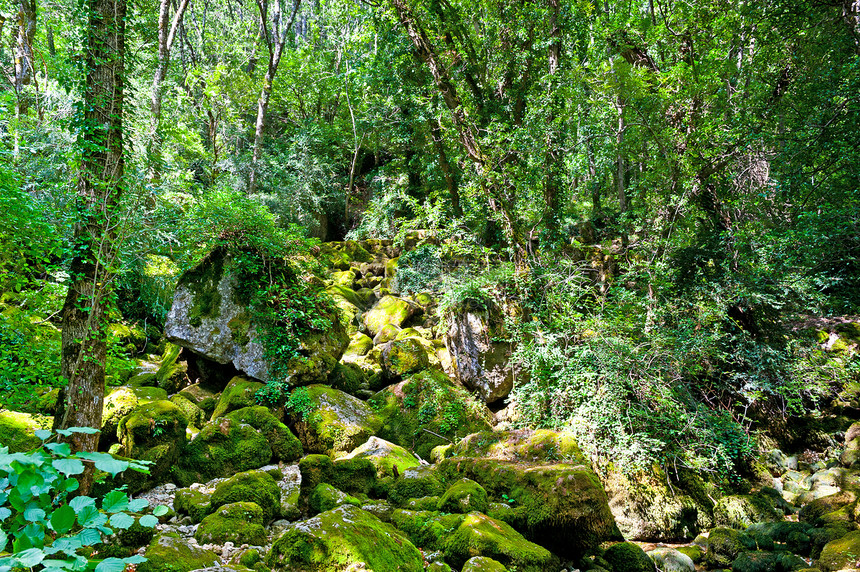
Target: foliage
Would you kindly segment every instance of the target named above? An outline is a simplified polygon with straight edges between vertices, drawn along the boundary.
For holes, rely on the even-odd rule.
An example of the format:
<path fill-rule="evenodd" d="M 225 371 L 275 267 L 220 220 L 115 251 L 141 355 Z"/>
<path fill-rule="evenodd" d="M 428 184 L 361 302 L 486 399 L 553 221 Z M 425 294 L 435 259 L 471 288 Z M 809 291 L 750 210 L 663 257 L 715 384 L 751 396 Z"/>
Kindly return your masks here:
<path fill-rule="evenodd" d="M 112 535 L 115 531 L 128 529 L 137 522 L 141 526 L 151 528 L 159 522 L 157 517 L 167 512 L 167 507 L 161 506 L 136 520 L 133 515 L 149 506 L 145 499 L 132 500 L 124 490 L 114 489 L 100 499 L 74 494 L 79 485 L 77 477 L 85 471 L 85 463 L 92 463 L 96 469 L 114 476 L 129 469 L 148 473 L 145 463 L 119 460 L 106 453 L 72 453 L 67 443 L 53 442 L 51 432 L 39 430 L 36 436 L 43 440 L 43 444 L 31 452 L 10 454 L 6 447 L 0 449 L 0 553 L 11 546 L 11 555 L 0 558 L 0 571 L 8 572 L 15 568 L 39 569 L 48 572 L 87 570 L 88 558 L 83 555 L 87 548 L 100 543 L 103 535 Z M 97 563 L 96 572 L 122 572 L 127 565 L 146 561 L 141 556 L 126 558 L 107 558 Z M 92 433 L 98 430 L 87 428 L 71 428 L 57 432 L 66 437 L 76 433 Z"/>
<path fill-rule="evenodd" d="M 442 271 L 439 248 L 429 244 L 425 244 L 407 252 L 400 256 L 397 262 L 398 266 L 393 286 L 394 290 L 403 293 L 414 293 L 434 291 L 438 289 Z"/>

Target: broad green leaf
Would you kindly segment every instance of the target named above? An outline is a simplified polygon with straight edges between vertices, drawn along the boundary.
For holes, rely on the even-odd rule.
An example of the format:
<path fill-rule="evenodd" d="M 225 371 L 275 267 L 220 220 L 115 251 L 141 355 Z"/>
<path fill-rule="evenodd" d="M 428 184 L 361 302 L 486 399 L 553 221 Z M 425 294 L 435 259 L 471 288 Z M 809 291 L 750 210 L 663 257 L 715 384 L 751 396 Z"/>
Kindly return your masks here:
<path fill-rule="evenodd" d="M 96 453 L 90 452 L 88 453 L 77 453 L 76 456 L 81 459 L 93 461 L 97 469 L 108 473 L 113 476 L 129 468 L 129 462 L 113 458 L 110 454 L 104 453 Z"/>
<path fill-rule="evenodd" d="M 108 558 L 99 563 L 95 568 L 95 572 L 122 572 L 125 570 L 126 564 L 122 559 L 111 557 L 113 558 Z"/>
<path fill-rule="evenodd" d="M 70 446 L 66 443 L 49 443 L 44 446 L 55 454 L 59 456 L 68 456 L 71 454 L 71 450 Z"/>
<path fill-rule="evenodd" d="M 50 519 L 52 529 L 59 534 L 64 534 L 70 531 L 74 525 L 76 514 L 71 506 L 65 505 L 55 510 Z"/>
<path fill-rule="evenodd" d="M 166 515 L 170 509 L 166 506 L 164 505 L 160 505 L 155 507 L 152 513 L 154 516 L 158 517 Z"/>
<path fill-rule="evenodd" d="M 128 494 L 123 491 L 115 490 L 108 493 L 102 501 L 102 509 L 110 513 L 113 513 L 121 511 L 128 510 L 129 504 Z"/>
<path fill-rule="evenodd" d="M 158 524 L 158 520 L 155 516 L 149 515 L 145 515 L 140 518 L 139 523 L 142 527 L 151 528 Z"/>
<path fill-rule="evenodd" d="M 107 520 L 107 516 L 100 512 L 98 510 L 94 505 L 89 505 L 82 508 L 81 510 L 77 512 L 78 522 L 82 527 L 90 528 L 103 525 Z"/>
<path fill-rule="evenodd" d="M 24 515 L 24 519 L 29 522 L 40 522 L 44 520 L 46 515 L 45 511 L 43 509 L 36 507 L 30 507 L 25 510 Z"/>
<path fill-rule="evenodd" d="M 52 433 L 51 431 L 47 430 L 43 430 L 39 429 L 41 430 L 36 430 L 34 433 L 36 437 L 43 441 L 51 437 Z"/>
<path fill-rule="evenodd" d="M 78 496 L 73 499 L 69 504 L 78 515 L 82 509 L 88 506 L 95 506 L 95 499 L 85 496 Z"/>
<path fill-rule="evenodd" d="M 80 460 L 74 459 L 57 459 L 52 462 L 52 466 L 60 472 L 67 476 L 81 474 L 84 470 L 84 465 Z"/>
<path fill-rule="evenodd" d="M 0 552 L 6 551 L 5 550 L 6 546 L 8 542 L 8 535 L 2 530 L 0 530 Z"/>
<path fill-rule="evenodd" d="M 72 427 L 70 428 L 57 430 L 57 433 L 64 436 L 70 436 L 76 433 L 88 434 L 92 434 L 99 433 L 100 430 L 89 427 Z"/>
<path fill-rule="evenodd" d="M 142 563 L 147 561 L 148 560 L 144 557 L 140 555 L 135 555 L 133 556 L 124 558 L 123 560 L 128 564 L 137 564 Z"/>
<path fill-rule="evenodd" d="M 147 499 L 134 499 L 129 502 L 128 510 L 132 512 L 139 512 L 149 506 L 149 503 Z"/>
<path fill-rule="evenodd" d="M 74 478 L 69 478 L 57 485 L 58 491 L 63 491 L 72 492 L 77 490 L 80 485 L 78 480 Z"/>
<path fill-rule="evenodd" d="M 134 524 L 134 518 L 127 514 L 122 512 L 111 515 L 109 522 L 110 526 L 123 530 L 128 528 Z"/>
<path fill-rule="evenodd" d="M 22 529 L 18 538 L 19 539 L 25 537 L 29 540 L 30 545 L 28 548 L 32 547 L 40 549 L 44 547 L 45 537 L 45 531 L 43 527 L 35 523 L 31 523 Z M 15 549 L 17 553 L 19 550 Z"/>
<path fill-rule="evenodd" d="M 76 535 L 80 541 L 82 546 L 91 546 L 96 544 L 101 541 L 101 537 L 100 533 L 96 530 L 91 528 L 87 528 L 82 530 Z"/>
<path fill-rule="evenodd" d="M 44 560 L 45 556 L 42 550 L 36 548 L 32 548 L 16 554 L 14 555 L 19 564 L 24 567 L 31 567 L 35 566 Z"/>
<path fill-rule="evenodd" d="M 4 521 L 5 519 L 9 517 L 12 513 L 10 509 L 6 507 L 0 507 L 0 522 Z"/>

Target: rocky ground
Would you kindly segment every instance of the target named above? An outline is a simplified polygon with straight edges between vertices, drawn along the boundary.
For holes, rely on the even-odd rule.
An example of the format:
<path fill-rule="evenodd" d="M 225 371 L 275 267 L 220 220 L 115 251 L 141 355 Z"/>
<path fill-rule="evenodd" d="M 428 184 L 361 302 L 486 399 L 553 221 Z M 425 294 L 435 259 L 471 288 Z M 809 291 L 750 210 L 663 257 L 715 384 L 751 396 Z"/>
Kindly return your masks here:
<path fill-rule="evenodd" d="M 607 469 L 596 472 L 570 435 L 550 431 L 512 430 L 502 405 L 515 376 L 507 361 L 511 347 L 502 340 L 504 307 L 464 307 L 440 324 L 432 294 L 396 294 L 397 249 L 388 241 L 327 243 L 322 254 L 332 260 L 326 287 L 346 319 L 346 326 L 303 340 L 305 358 L 292 369 L 293 390 L 287 408 L 260 406 L 256 397 L 269 373 L 246 309 L 236 304 L 228 261 L 208 260 L 178 287 L 166 329 L 170 341 L 141 361 L 138 371 L 106 397 L 101 448 L 122 456 L 152 461 L 151 474 L 130 473 L 104 487 L 125 484 L 132 493 L 171 508 L 154 532 L 135 526 L 100 546 L 100 555 L 146 555 L 137 572 L 337 570 L 531 571 L 589 570 L 610 572 L 723 570 L 739 572 L 817 570 L 824 572 L 860 568 L 860 427 L 845 416 L 815 427 L 818 450 L 767 451 L 757 464 L 757 474 L 735 491 L 724 490 L 691 471 L 629 475 Z M 855 351 L 860 327 L 848 320 L 820 336 L 828 351 Z M 30 433 L 43 419 L 0 417 L 5 442 L 24 449 Z"/>

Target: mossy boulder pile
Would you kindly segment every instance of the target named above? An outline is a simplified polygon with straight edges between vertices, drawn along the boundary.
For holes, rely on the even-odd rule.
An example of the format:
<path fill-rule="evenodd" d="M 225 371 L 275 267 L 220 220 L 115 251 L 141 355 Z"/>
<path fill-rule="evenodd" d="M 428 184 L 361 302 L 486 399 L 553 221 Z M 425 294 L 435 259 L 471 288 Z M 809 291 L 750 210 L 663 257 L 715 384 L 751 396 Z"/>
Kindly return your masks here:
<path fill-rule="evenodd" d="M 309 404 L 310 412 L 297 415 L 295 419 L 295 428 L 305 450 L 309 452 L 331 455 L 348 453 L 363 443 L 378 431 L 382 421 L 366 403 L 348 394 L 324 385 L 312 385 L 305 388 Z"/>

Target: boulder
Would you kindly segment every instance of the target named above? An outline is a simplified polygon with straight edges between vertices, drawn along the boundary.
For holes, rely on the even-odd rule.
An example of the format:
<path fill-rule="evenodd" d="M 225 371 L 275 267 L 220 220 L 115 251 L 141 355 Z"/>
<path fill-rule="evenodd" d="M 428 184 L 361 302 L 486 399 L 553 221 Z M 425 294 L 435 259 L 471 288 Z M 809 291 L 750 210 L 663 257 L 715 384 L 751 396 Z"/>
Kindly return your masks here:
<path fill-rule="evenodd" d="M 239 473 L 222 482 L 218 483 L 210 500 L 210 510 L 215 510 L 227 504 L 242 502 L 254 503 L 262 509 L 262 522 L 267 523 L 280 516 L 280 489 L 271 475 L 265 471 L 254 470 Z"/>
<path fill-rule="evenodd" d="M 373 348 L 374 344 L 373 340 L 365 334 L 357 331 L 350 339 L 349 344 L 342 357 L 344 361 L 349 361 L 351 358 L 364 356 Z"/>
<path fill-rule="evenodd" d="M 182 410 L 169 401 L 162 400 L 141 405 L 121 419 L 118 427 L 119 451 L 122 456 L 151 462 L 150 474 L 126 472 L 121 478 L 129 485 L 130 492 L 134 493 L 164 480 L 178 460 L 186 441 L 187 420 Z"/>
<path fill-rule="evenodd" d="M 189 427 L 193 427 L 195 429 L 201 429 L 205 422 L 206 422 L 207 416 L 202 409 L 182 395 L 177 394 L 170 397 L 169 401 L 178 407 L 183 413 L 188 421 Z"/>
<path fill-rule="evenodd" d="M 428 465 L 421 466 L 406 470 L 401 473 L 400 477 L 396 479 L 389 492 L 389 499 L 394 503 L 404 507 L 410 499 L 439 497 L 445 491 L 445 487 L 436 475 L 432 466 Z M 431 509 L 435 510 L 438 503 L 438 499 Z"/>
<path fill-rule="evenodd" d="M 431 363 L 431 355 L 435 356 L 435 352 L 429 343 L 417 337 L 409 337 L 390 341 L 383 345 L 381 354 L 383 371 L 386 378 L 390 380 L 395 380 L 409 374 L 416 373 L 428 368 Z"/>
<path fill-rule="evenodd" d="M 385 388 L 371 398 L 370 402 L 382 420 L 382 425 L 377 434 L 381 438 L 410 449 L 423 459 L 429 459 L 433 448 L 459 439 L 471 433 L 490 430 L 492 414 L 483 402 L 474 399 L 462 387 L 456 386 L 443 372 L 427 370 L 413 375 L 403 381 Z"/>
<path fill-rule="evenodd" d="M 424 572 L 422 554 L 400 533 L 390 525 L 383 522 L 368 512 L 350 505 L 343 505 L 312 518 L 292 525 L 275 541 L 265 563 L 275 572 L 290 570 L 323 571 L 362 567 L 375 572 Z"/>
<path fill-rule="evenodd" d="M 834 572 L 845 569 L 856 568 L 857 561 L 860 561 L 860 531 L 854 531 L 836 540 L 833 540 L 826 544 L 822 550 L 819 560 L 819 567 L 822 572 Z"/>
<path fill-rule="evenodd" d="M 360 507 L 362 504 L 360 500 L 343 492 L 329 484 L 325 483 L 319 483 L 311 493 L 308 500 L 308 506 L 313 514 L 325 512 L 341 505 L 347 504 Z"/>
<path fill-rule="evenodd" d="M 403 474 L 406 470 L 420 466 L 420 462 L 404 448 L 377 437 L 371 437 L 362 445 L 355 449 L 347 455 L 339 459 L 345 459 L 360 458 L 367 459 L 373 464 L 377 471 L 377 476 L 381 478 L 388 476 L 396 476 Z"/>
<path fill-rule="evenodd" d="M 146 562 L 138 564 L 136 568 L 137 572 L 189 572 L 211 566 L 218 566 L 221 560 L 215 553 L 190 544 L 176 533 L 162 533 L 155 537 L 145 551 Z"/>
<path fill-rule="evenodd" d="M 331 455 L 348 453 L 363 443 L 378 431 L 382 421 L 366 403 L 348 394 L 324 385 L 312 385 L 302 389 L 307 395 L 309 413 L 293 414 L 297 434 L 307 452 L 320 453 Z"/>
<path fill-rule="evenodd" d="M 117 442 L 119 423 L 125 416 L 129 414 L 138 406 L 139 402 L 138 397 L 133 388 L 125 386 L 113 389 L 105 396 L 103 404 L 102 422 L 101 433 L 99 437 L 99 448 L 105 450 L 112 444 Z"/>
<path fill-rule="evenodd" d="M 443 512 L 452 513 L 487 512 L 488 508 L 488 499 L 486 490 L 478 483 L 470 479 L 464 478 L 451 485 L 441 497 L 438 501 L 436 509 Z"/>
<path fill-rule="evenodd" d="M 656 566 L 657 570 L 661 572 L 695 572 L 695 565 L 692 559 L 687 555 L 677 550 L 670 548 L 660 547 L 646 553 L 652 560 Z"/>
<path fill-rule="evenodd" d="M 194 268 L 180 276 L 165 326 L 165 335 L 170 341 L 218 363 L 225 364 L 231 363 L 235 368 L 258 380 L 269 381 L 269 368 L 260 334 L 252 320 L 250 310 L 238 299 L 236 274 L 232 269 L 232 257 L 222 249 L 215 249 Z M 285 370 L 292 386 L 324 381 L 339 359 L 348 343 L 348 335 L 337 316 L 330 317 L 332 326 L 324 332 L 310 332 L 299 340 L 298 356 L 286 363 Z"/>
<path fill-rule="evenodd" d="M 606 550 L 603 557 L 610 565 L 613 572 L 654 572 L 656 568 L 655 564 L 642 548 L 631 542 L 622 542 L 613 545 Z"/>
<path fill-rule="evenodd" d="M 177 514 L 189 516 L 194 523 L 200 523 L 210 511 L 211 505 L 211 493 L 205 492 L 197 488 L 189 488 L 179 489 L 175 492 L 173 506 Z"/>
<path fill-rule="evenodd" d="M 734 561 L 741 553 L 756 550 L 757 544 L 753 537 L 743 532 L 729 528 L 719 527 L 710 531 L 708 539 L 708 549 L 705 560 L 710 568 L 725 568 L 731 566 Z"/>
<path fill-rule="evenodd" d="M 461 572 L 505 572 L 508 570 L 499 562 L 490 558 L 482 556 L 477 556 L 469 559 L 462 567 Z"/>
<path fill-rule="evenodd" d="M 808 568 L 808 564 L 801 558 L 795 555 L 785 552 L 753 551 L 755 552 L 745 552 L 739 555 L 732 564 L 732 572 L 792 572 Z"/>
<path fill-rule="evenodd" d="M 768 498 L 762 494 L 752 495 L 729 495 L 719 499 L 714 508 L 714 521 L 716 525 L 742 529 L 759 522 L 777 522 L 783 520 L 784 515 L 773 507 Z"/>
<path fill-rule="evenodd" d="M 362 316 L 362 322 L 370 333 L 371 337 L 375 337 L 385 326 L 390 324 L 401 328 L 405 322 L 415 314 L 422 312 L 420 306 L 408 300 L 402 298 L 398 298 L 390 295 L 386 295 L 379 300 L 375 305 Z"/>
<path fill-rule="evenodd" d="M 252 502 L 236 502 L 222 506 L 202 520 L 195 533 L 195 539 L 201 544 L 223 544 L 227 542 L 232 542 L 237 545 L 246 544 L 261 546 L 265 544 L 267 540 L 266 532 L 263 526 L 263 510 L 256 504 Z"/>
<path fill-rule="evenodd" d="M 848 468 L 852 468 L 856 466 L 860 460 L 860 421 L 852 424 L 846 432 L 844 450 L 840 458 L 841 463 Z"/>
<path fill-rule="evenodd" d="M 489 309 L 462 309 L 448 317 L 448 329 L 445 339 L 445 344 L 450 355 L 456 378 L 469 389 L 477 391 L 487 403 L 493 403 L 507 396 L 513 387 L 515 375 L 519 374 L 518 368 L 509 362 L 513 344 L 494 340 L 502 335 L 503 320 L 497 307 L 491 303 Z"/>
<path fill-rule="evenodd" d="M 263 388 L 264 384 L 239 376 L 232 378 L 222 393 L 216 404 L 211 417 L 213 419 L 224 416 L 228 412 L 251 406 L 258 405 L 255 396 L 256 392 Z"/>
<path fill-rule="evenodd" d="M 14 411 L 0 411 L 0 446 L 8 446 L 10 452 L 21 452 L 30 450 L 39 446 L 42 441 L 35 436 L 35 431 L 41 429 L 49 429 L 51 425 L 51 418 Z"/>

